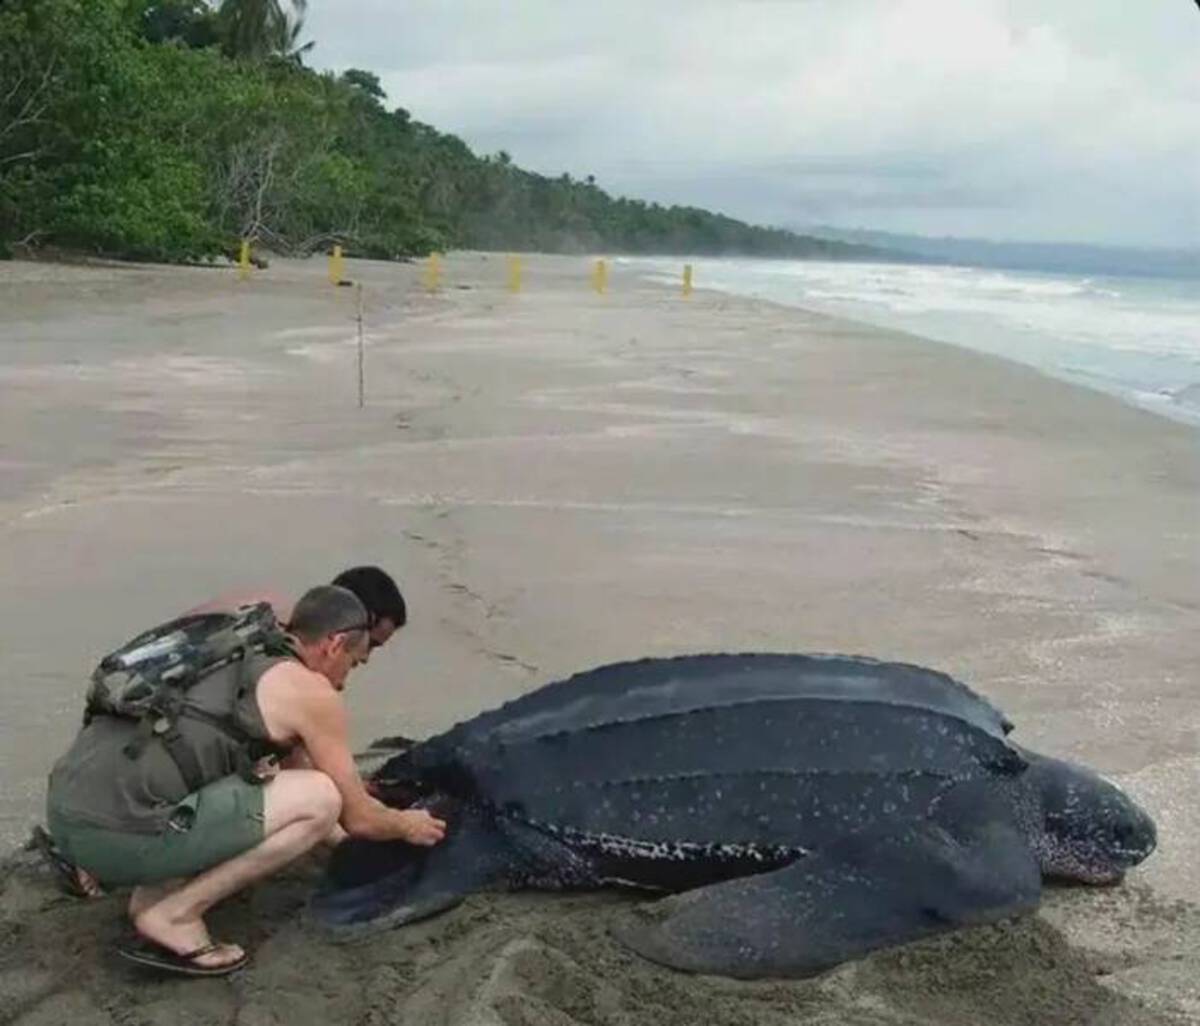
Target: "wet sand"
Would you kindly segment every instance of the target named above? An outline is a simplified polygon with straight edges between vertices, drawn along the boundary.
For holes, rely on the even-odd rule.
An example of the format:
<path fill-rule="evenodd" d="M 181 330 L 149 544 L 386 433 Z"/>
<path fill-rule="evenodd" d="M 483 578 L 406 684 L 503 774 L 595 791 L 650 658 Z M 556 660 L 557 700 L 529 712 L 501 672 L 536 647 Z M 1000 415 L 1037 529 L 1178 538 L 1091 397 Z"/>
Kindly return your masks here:
<path fill-rule="evenodd" d="M 350 262 L 347 275 L 366 285 L 367 407 L 356 407 L 355 290 L 328 287 L 320 263 L 281 263 L 244 284 L 229 270 L 0 264 L 0 557 L 8 584 L 0 604 L 0 661 L 6 684 L 0 727 L 0 843 L 12 849 L 39 815 L 46 770 L 76 728 L 86 674 L 102 652 L 143 627 L 221 590 L 265 584 L 298 591 L 356 561 L 378 562 L 396 571 L 411 605 L 412 624 L 350 684 L 356 741 L 394 732 L 422 736 L 548 680 L 611 660 L 695 650 L 826 650 L 916 661 L 952 672 L 988 695 L 1016 721 L 1022 744 L 1093 765 L 1132 791 L 1158 819 L 1161 849 L 1118 890 L 1052 889 L 1039 916 L 879 954 L 811 981 L 747 984 L 668 973 L 634 959 L 609 941 L 605 925 L 629 906 L 624 896 L 479 896 L 440 919 L 353 946 L 332 946 L 304 922 L 303 900 L 316 868 L 310 864 L 221 908 L 214 928 L 253 947 L 254 967 L 231 982 L 155 982 L 115 963 L 110 947 L 123 928 L 115 900 L 83 906 L 60 897 L 26 858 L 0 870 L 0 1022 L 591 1023 L 1134 1024 L 1200 1022 L 1200 917 L 1196 667 L 1200 662 L 1200 437 L 1192 430 L 994 358 L 822 316 L 699 291 L 688 301 L 617 266 L 608 296 L 590 293 L 585 260 L 529 258 L 524 294 L 506 293 L 504 258 L 461 255 L 448 260 L 446 288 L 425 294 L 417 267 Z"/>

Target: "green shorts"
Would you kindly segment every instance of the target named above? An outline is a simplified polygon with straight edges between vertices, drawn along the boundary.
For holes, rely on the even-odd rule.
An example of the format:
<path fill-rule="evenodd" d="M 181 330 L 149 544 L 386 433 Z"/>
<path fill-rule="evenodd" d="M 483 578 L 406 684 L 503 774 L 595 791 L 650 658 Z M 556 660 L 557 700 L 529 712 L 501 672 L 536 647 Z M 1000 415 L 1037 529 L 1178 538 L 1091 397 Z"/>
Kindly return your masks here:
<path fill-rule="evenodd" d="M 263 786 L 252 784 L 235 775 L 217 781 L 184 798 L 175 808 L 166 827 L 161 834 L 126 833 L 73 822 L 48 809 L 48 825 L 51 836 L 69 859 L 109 887 L 159 883 L 168 879 L 192 877 L 259 845 L 265 838 Z"/>

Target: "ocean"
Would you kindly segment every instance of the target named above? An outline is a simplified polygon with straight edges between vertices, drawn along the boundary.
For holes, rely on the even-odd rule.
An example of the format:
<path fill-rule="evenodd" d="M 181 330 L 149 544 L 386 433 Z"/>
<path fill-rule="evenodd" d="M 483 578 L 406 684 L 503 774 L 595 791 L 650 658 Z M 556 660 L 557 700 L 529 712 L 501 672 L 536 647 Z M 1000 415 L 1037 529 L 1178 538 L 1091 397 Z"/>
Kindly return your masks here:
<path fill-rule="evenodd" d="M 1034 367 L 1047 374 L 1112 394 L 1140 407 L 1200 427 L 1200 280 L 1048 273 L 953 266 L 722 258 L 693 260 L 695 286 L 821 311 L 1005 357 Z M 650 269 L 656 278 L 679 282 L 682 264 L 680 259 L 628 260 L 629 264 Z"/>

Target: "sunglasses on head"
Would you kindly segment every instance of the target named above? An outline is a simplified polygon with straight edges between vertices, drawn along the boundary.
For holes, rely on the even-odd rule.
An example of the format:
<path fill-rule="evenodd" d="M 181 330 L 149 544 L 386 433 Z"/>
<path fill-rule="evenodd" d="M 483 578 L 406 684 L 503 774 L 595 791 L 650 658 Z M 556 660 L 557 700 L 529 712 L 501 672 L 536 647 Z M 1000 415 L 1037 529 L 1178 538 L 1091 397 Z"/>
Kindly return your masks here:
<path fill-rule="evenodd" d="M 370 636 L 371 632 L 379 622 L 380 618 L 372 613 L 368 613 L 368 618 L 365 624 L 358 624 L 338 629 L 338 630 L 331 633 L 338 634 L 350 633 L 360 631 L 367 633 L 368 639 L 369 651 L 379 647 L 383 643 Z"/>

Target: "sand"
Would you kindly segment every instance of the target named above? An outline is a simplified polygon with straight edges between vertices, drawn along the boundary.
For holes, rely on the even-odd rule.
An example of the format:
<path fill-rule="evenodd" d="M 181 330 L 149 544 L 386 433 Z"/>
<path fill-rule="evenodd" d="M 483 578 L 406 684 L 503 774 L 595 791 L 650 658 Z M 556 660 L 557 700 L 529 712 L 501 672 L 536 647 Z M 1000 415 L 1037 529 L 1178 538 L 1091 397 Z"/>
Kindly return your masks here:
<path fill-rule="evenodd" d="M 1052 888 L 1038 916 L 878 954 L 810 981 L 739 983 L 657 970 L 614 945 L 606 927 L 632 906 L 627 896 L 479 895 L 438 920 L 349 946 L 333 945 L 305 921 L 304 899 L 319 866 L 309 862 L 217 910 L 213 929 L 252 948 L 254 966 L 231 981 L 152 980 L 116 962 L 111 947 L 124 930 L 117 898 L 85 905 L 60 896 L 29 857 L 10 857 L 0 872 L 0 1023 L 577 1023 L 1114 1024 L 1200 1023 L 1196 699 L 1193 685 L 1200 652 L 1200 436 L 1190 429 L 994 358 L 835 319 L 702 291 L 685 300 L 618 264 L 606 297 L 588 292 L 586 260 L 528 258 L 524 294 L 506 293 L 504 258 L 462 254 L 447 261 L 447 286 L 427 295 L 416 267 L 350 262 L 347 275 L 366 286 L 367 407 L 356 406 L 355 289 L 328 287 L 321 264 L 280 262 L 243 284 L 230 269 L 0 265 L 0 557 L 8 584 L 0 601 L 0 663 L 6 683 L 0 727 L 0 844 L 11 851 L 39 816 L 46 770 L 76 729 L 84 678 L 102 652 L 143 627 L 219 591 L 261 584 L 298 591 L 357 561 L 379 562 L 398 573 L 412 609 L 412 624 L 350 684 L 355 736 L 424 735 L 555 677 L 616 659 L 674 652 L 753 649 L 846 651 L 921 662 L 959 675 L 1006 709 L 1027 746 L 1090 763 L 1132 791 L 1158 818 L 1161 849 L 1118 889 Z"/>

